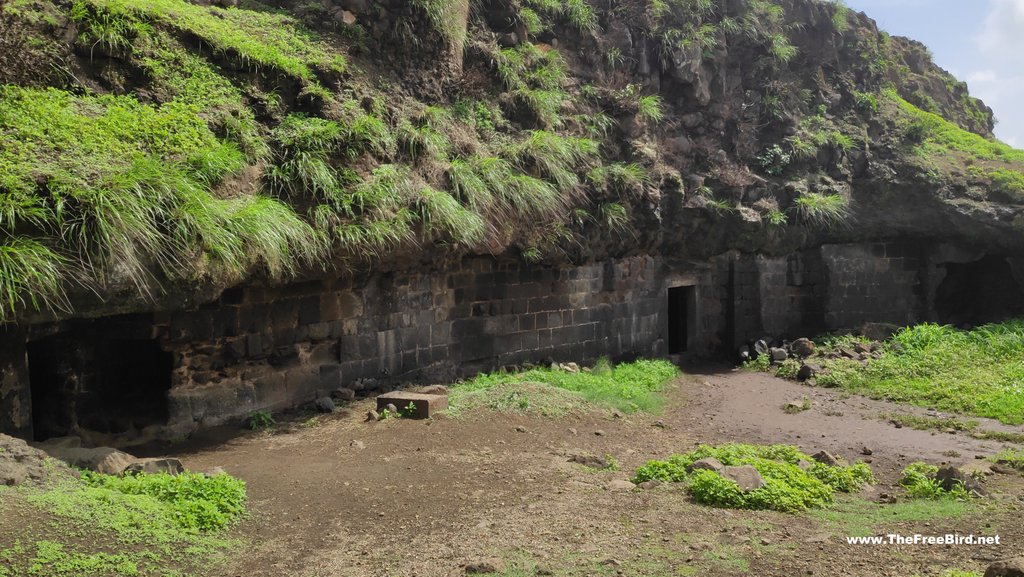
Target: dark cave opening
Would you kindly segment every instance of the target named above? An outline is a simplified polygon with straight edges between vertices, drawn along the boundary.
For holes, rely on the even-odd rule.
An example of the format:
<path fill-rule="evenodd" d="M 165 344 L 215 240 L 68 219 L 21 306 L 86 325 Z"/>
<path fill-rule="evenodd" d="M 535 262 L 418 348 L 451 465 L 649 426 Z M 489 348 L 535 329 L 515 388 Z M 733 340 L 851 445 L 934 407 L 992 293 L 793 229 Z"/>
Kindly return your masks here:
<path fill-rule="evenodd" d="M 668 346 L 669 354 L 679 354 L 687 352 L 689 348 L 689 344 L 695 336 L 695 322 L 696 296 L 695 287 L 691 286 L 668 288 Z"/>
<path fill-rule="evenodd" d="M 118 434 L 141 430 L 148 426 L 165 424 L 169 417 L 168 394 L 172 384 L 173 355 L 163 350 L 156 340 L 141 339 L 99 338 L 86 332 L 70 335 L 64 334 L 29 343 L 28 350 L 33 419 L 33 436 L 38 440 L 71 434 L 82 429 L 107 434 Z"/>
<path fill-rule="evenodd" d="M 1014 275 L 1008 257 L 997 255 L 988 255 L 980 260 L 968 263 L 945 263 L 946 275 L 937 288 L 935 303 L 935 309 L 940 323 L 958 325 L 976 325 L 1000 321 L 1024 314 L 1024 288 Z"/>

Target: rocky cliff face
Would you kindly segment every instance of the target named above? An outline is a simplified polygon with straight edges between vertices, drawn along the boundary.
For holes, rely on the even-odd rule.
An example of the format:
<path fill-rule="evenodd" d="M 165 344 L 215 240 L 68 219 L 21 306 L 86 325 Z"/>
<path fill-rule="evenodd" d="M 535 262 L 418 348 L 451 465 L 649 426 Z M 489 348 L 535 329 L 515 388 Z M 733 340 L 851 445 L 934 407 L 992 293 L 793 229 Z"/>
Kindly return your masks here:
<path fill-rule="evenodd" d="M 213 299 L 229 286 L 371 266 L 381 271 L 449 261 L 466 254 L 513 254 L 527 261 L 580 261 L 645 254 L 700 260 L 731 250 L 779 254 L 826 243 L 897 239 L 946 240 L 989 251 L 1020 253 L 1024 237 L 1024 154 L 992 140 L 992 112 L 932 61 L 921 44 L 880 33 L 868 17 L 819 0 L 633 0 L 604 4 L 577 0 L 350 0 L 188 3 L 183 0 L 12 0 L 0 7 L 0 321 L 21 322 L 190 306 Z"/>

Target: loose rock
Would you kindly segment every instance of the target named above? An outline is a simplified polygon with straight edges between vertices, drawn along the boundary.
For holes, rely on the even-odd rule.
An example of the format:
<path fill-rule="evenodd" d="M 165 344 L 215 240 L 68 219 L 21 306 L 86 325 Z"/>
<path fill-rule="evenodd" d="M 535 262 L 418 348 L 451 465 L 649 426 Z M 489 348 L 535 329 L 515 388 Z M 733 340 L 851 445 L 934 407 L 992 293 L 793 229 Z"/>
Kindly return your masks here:
<path fill-rule="evenodd" d="M 331 397 L 337 400 L 347 402 L 351 401 L 355 399 L 355 391 L 349 388 L 339 388 L 331 393 Z"/>
<path fill-rule="evenodd" d="M 357 450 L 364 450 L 366 447 L 365 443 L 359 440 L 354 440 L 350 442 L 350 447 Z"/>
<path fill-rule="evenodd" d="M 797 357 L 804 358 L 811 356 L 815 350 L 814 342 L 806 338 L 800 338 L 791 343 L 790 348 L 791 352 Z"/>
<path fill-rule="evenodd" d="M 184 472 L 184 467 L 179 459 L 171 458 L 154 458 L 152 459 L 144 459 L 130 464 L 123 470 L 123 474 L 150 474 L 165 473 L 169 475 L 176 476 Z"/>
<path fill-rule="evenodd" d="M 771 356 L 772 362 L 782 362 L 788 359 L 789 355 L 785 349 L 779 348 L 772 348 L 769 352 Z"/>
<path fill-rule="evenodd" d="M 316 400 L 315 405 L 318 411 L 325 413 L 332 413 L 336 409 L 335 405 L 333 401 L 330 397 L 323 397 Z"/>
<path fill-rule="evenodd" d="M 450 394 L 447 387 L 443 385 L 431 385 L 421 388 L 420 391 L 423 394 L 446 395 Z"/>
<path fill-rule="evenodd" d="M 645 481 L 637 485 L 642 489 L 647 490 L 651 490 L 658 487 L 663 483 L 659 480 L 653 479 L 651 480 Z"/>
<path fill-rule="evenodd" d="M 606 486 L 606 490 L 611 491 L 629 491 L 635 489 L 636 485 L 629 481 L 618 479 L 609 482 Z"/>
<path fill-rule="evenodd" d="M 844 463 L 842 459 L 826 451 L 823 450 L 811 456 L 816 461 L 831 466 L 838 466 Z"/>
<path fill-rule="evenodd" d="M 1017 557 L 1015 558 L 999 561 L 989 566 L 984 573 L 984 577 L 1024 577 L 1024 557 Z"/>
<path fill-rule="evenodd" d="M 809 380 L 821 372 L 821 366 L 806 363 L 801 365 L 797 373 L 797 379 L 800 381 L 804 381 Z"/>
<path fill-rule="evenodd" d="M 376 421 L 380 420 L 380 415 L 374 410 L 369 410 L 366 414 L 366 422 Z"/>
<path fill-rule="evenodd" d="M 987 492 L 979 481 L 955 467 L 947 466 L 939 469 L 934 478 L 941 484 L 943 489 L 949 491 L 962 484 L 964 489 L 979 496 L 984 496 Z"/>
<path fill-rule="evenodd" d="M 747 492 L 753 491 L 762 488 L 766 486 L 766 482 L 759 472 L 751 465 L 744 465 L 740 466 L 725 466 L 720 473 L 723 477 L 731 480 L 737 483 L 742 491 Z"/>
<path fill-rule="evenodd" d="M 494 558 L 479 560 L 466 564 L 464 568 L 466 574 L 484 574 L 504 572 L 505 568 L 504 562 L 500 559 Z"/>
<path fill-rule="evenodd" d="M 710 470 L 719 473 L 725 468 L 724 464 L 714 457 L 709 457 L 692 462 L 687 468 L 689 473 L 697 470 Z"/>

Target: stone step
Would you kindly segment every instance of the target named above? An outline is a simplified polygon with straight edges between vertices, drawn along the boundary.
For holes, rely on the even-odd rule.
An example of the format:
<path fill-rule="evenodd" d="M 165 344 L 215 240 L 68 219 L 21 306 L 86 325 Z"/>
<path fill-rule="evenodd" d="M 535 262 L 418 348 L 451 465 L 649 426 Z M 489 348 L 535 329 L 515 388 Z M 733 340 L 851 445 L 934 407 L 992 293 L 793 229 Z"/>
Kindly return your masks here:
<path fill-rule="evenodd" d="M 377 396 L 377 410 L 382 411 L 390 404 L 395 405 L 403 417 L 419 419 L 429 418 L 448 407 L 448 399 L 446 395 L 425 394 L 401 391 L 395 391 Z M 409 410 L 410 404 L 415 408 Z"/>

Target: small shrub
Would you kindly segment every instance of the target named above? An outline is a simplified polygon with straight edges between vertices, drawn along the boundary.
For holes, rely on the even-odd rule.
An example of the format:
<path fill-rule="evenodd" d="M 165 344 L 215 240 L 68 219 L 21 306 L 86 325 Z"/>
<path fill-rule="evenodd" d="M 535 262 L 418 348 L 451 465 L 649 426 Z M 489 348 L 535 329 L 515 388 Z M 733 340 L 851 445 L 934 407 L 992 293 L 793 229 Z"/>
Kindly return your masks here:
<path fill-rule="evenodd" d="M 757 157 L 758 161 L 765 173 L 774 176 L 781 175 L 789 165 L 792 159 L 791 153 L 785 150 L 777 144 L 768 148 Z"/>
<path fill-rule="evenodd" d="M 997 462 L 1002 463 L 1021 471 L 1024 471 L 1024 451 L 1011 449 L 1006 449 L 995 455 L 993 459 Z"/>
<path fill-rule="evenodd" d="M 154 498 L 170 507 L 173 517 L 182 528 L 203 531 L 212 531 L 222 529 L 228 526 L 245 511 L 246 491 L 244 482 L 224 473 L 210 477 L 200 473 L 184 473 L 173 477 L 165 473 L 130 475 L 119 477 L 84 471 L 81 478 L 86 485 L 129 495 L 146 495 Z"/>
<path fill-rule="evenodd" d="M 933 500 L 946 499 L 965 500 L 971 498 L 968 492 L 961 483 L 950 490 L 944 489 L 939 481 L 934 478 L 939 468 L 922 462 L 915 462 L 904 469 L 900 482 L 907 492 L 909 497 L 917 499 L 929 499 Z"/>
<path fill-rule="evenodd" d="M 761 446 L 732 444 L 717 447 L 702 445 L 690 453 L 674 455 L 663 461 L 650 461 L 636 471 L 634 478 L 635 483 L 656 479 L 665 482 L 686 483 L 691 496 L 698 502 L 720 507 L 751 509 L 766 509 L 789 512 L 824 506 L 831 502 L 835 491 L 851 492 L 875 481 L 868 465 L 861 463 L 851 466 L 831 466 L 814 462 L 811 457 L 788 445 Z M 714 457 L 727 466 L 752 465 L 766 481 L 765 487 L 744 494 L 735 483 L 711 471 L 701 470 L 688 473 L 686 468 L 698 459 Z M 807 468 L 801 468 L 806 463 L 814 463 Z"/>
<path fill-rule="evenodd" d="M 269 412 L 260 410 L 250 413 L 247 419 L 248 427 L 252 430 L 256 431 L 269 429 L 274 426 L 276 422 Z"/>

